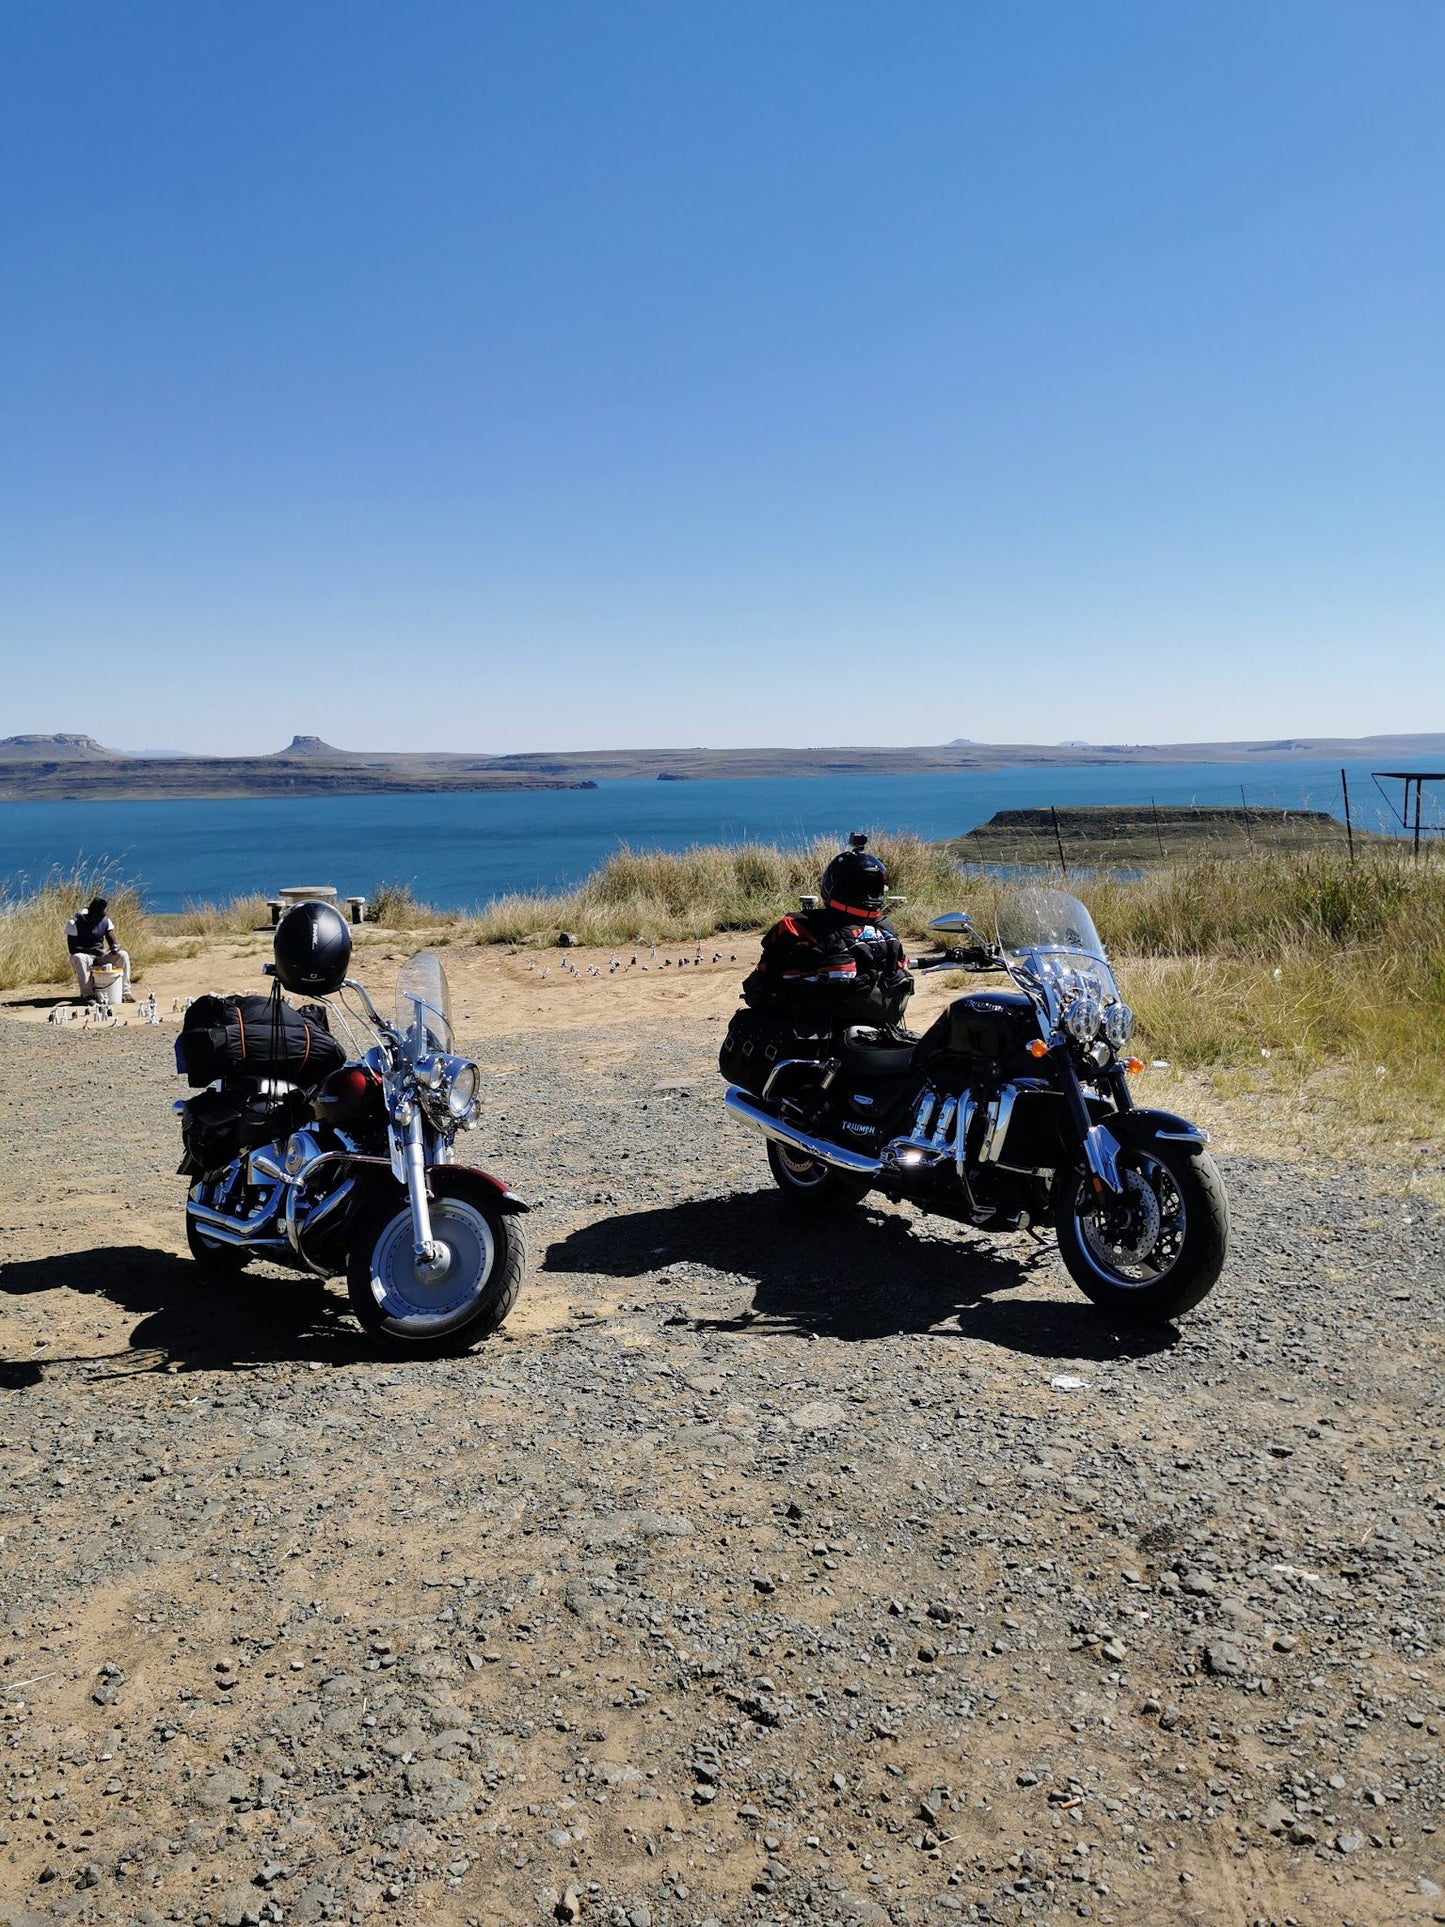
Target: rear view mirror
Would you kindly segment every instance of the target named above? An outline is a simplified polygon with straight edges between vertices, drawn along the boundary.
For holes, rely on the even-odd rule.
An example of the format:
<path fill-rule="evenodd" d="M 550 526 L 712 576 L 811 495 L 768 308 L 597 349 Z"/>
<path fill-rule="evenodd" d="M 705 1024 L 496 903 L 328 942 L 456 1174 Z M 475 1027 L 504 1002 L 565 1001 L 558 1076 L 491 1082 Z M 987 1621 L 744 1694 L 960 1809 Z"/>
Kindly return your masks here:
<path fill-rule="evenodd" d="M 971 919 L 966 913 L 955 911 L 946 913 L 930 921 L 928 929 L 951 934 L 971 936 L 976 932 Z"/>

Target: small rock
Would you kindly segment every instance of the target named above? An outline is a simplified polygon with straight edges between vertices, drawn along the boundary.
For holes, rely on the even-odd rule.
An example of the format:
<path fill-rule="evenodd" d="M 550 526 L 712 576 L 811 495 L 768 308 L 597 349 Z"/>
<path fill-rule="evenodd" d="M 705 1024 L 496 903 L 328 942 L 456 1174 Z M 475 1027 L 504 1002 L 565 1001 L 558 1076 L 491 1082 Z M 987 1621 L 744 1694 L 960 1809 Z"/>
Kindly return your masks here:
<path fill-rule="evenodd" d="M 843 1890 L 834 1897 L 834 1909 L 837 1919 L 848 1927 L 891 1927 L 889 1915 L 882 1906 L 867 1897 Z"/>
<path fill-rule="evenodd" d="M 1213 1676 L 1223 1678 L 1239 1678 L 1245 1675 L 1247 1664 L 1245 1656 L 1241 1648 L 1229 1640 L 1216 1640 L 1208 1643 L 1204 1653 L 1206 1669 Z"/>

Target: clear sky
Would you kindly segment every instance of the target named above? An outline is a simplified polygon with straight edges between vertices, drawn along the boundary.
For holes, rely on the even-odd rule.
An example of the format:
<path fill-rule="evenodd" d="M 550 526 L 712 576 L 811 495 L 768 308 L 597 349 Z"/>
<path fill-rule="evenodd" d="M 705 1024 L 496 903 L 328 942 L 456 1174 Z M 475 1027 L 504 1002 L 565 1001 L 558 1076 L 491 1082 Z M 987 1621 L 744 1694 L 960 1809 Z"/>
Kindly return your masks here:
<path fill-rule="evenodd" d="M 609 745 L 1179 739 L 1445 728 L 1445 17 L 1436 0 L 478 0 L 12 1 L 0 23 L 0 731 L 82 729 L 115 746 L 263 751 L 304 730 L 348 746 L 495 750 Z"/>

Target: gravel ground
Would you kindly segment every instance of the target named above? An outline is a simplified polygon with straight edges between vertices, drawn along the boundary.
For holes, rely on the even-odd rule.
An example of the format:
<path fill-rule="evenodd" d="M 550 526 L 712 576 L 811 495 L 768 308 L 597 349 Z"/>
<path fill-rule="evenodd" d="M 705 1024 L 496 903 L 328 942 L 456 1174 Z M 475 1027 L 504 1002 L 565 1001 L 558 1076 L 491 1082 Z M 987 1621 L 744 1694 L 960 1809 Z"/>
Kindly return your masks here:
<path fill-rule="evenodd" d="M 1220 1289 L 1177 1331 L 1121 1336 L 1082 1301 L 1047 1250 L 867 1207 L 821 1233 L 790 1222 L 767 1183 L 760 1144 L 720 1121 L 715 1021 L 528 1033 L 487 1042 L 495 1121 L 471 1143 L 541 1209 L 530 1219 L 533 1271 L 508 1330 L 469 1359 L 399 1365 L 370 1358 L 340 1292 L 264 1270 L 225 1290 L 203 1286 L 183 1256 L 169 1032 L 81 1033 L 0 1021 L 3 1412 L 0 1921 L 592 1921 L 644 1927 L 775 1921 L 1407 1922 L 1445 1919 L 1440 1429 L 1442 1224 L 1428 1212 L 1290 1166 L 1230 1162 L 1235 1254 Z"/>

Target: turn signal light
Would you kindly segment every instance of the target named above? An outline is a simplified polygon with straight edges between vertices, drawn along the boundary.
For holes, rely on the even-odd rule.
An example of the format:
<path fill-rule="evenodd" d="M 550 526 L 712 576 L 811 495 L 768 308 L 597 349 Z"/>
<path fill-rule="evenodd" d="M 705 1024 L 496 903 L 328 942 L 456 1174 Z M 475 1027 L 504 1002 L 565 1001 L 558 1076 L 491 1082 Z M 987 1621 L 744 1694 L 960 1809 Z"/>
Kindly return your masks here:
<path fill-rule="evenodd" d="M 1027 1046 L 1028 1053 L 1036 1059 L 1041 1059 L 1048 1054 L 1048 1046 L 1042 1039 L 1033 1039 Z"/>
<path fill-rule="evenodd" d="M 1144 1060 L 1132 1057 L 1125 1060 L 1124 1067 L 1128 1074 L 1135 1075 L 1142 1073 L 1146 1067 Z"/>

